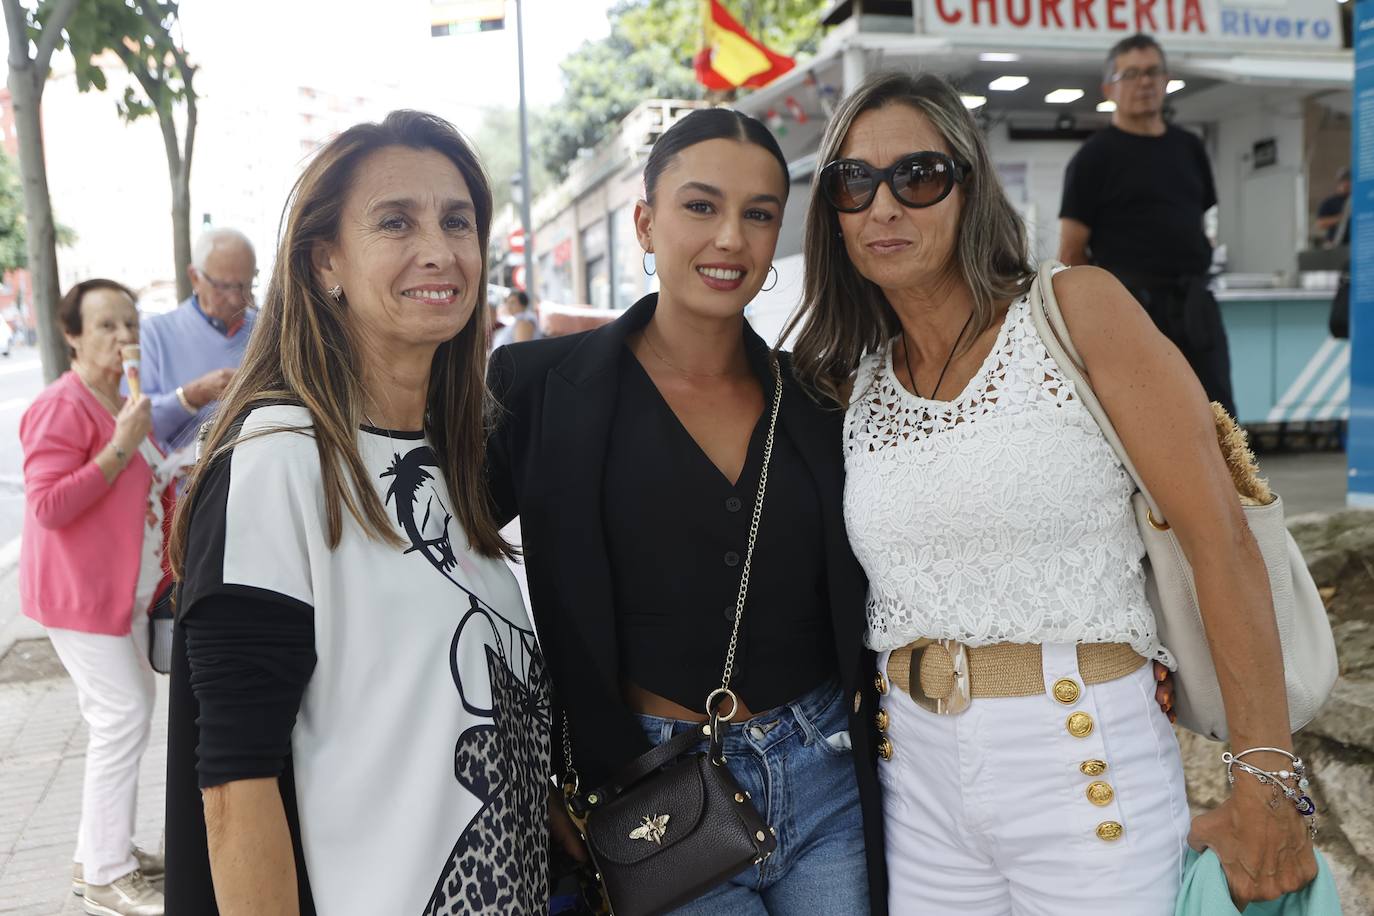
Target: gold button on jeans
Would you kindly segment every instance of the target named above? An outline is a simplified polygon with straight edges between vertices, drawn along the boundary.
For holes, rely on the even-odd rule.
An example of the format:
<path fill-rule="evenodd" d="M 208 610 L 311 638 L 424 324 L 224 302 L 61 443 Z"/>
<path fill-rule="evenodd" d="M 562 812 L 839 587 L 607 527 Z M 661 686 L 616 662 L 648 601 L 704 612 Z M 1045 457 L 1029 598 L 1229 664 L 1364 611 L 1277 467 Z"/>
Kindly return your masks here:
<path fill-rule="evenodd" d="M 1097 759 L 1090 759 L 1082 762 L 1079 767 L 1081 772 L 1085 775 L 1092 777 L 1099 776 L 1106 772 L 1108 767 L 1105 761 Z"/>
<path fill-rule="evenodd" d="M 889 693 L 889 687 L 887 678 L 883 673 L 879 672 L 875 677 L 875 687 L 878 693 L 885 696 Z"/>
<path fill-rule="evenodd" d="M 1080 738 L 1086 737 L 1092 733 L 1094 726 L 1092 717 L 1086 713 L 1080 712 L 1075 712 L 1066 719 L 1066 727 L 1069 733 L 1075 737 Z"/>
<path fill-rule="evenodd" d="M 877 713 L 875 718 L 877 729 L 881 732 L 887 732 L 890 722 L 890 717 L 886 710 L 880 709 Z"/>
<path fill-rule="evenodd" d="M 1086 787 L 1085 794 L 1088 800 L 1094 805 L 1103 807 L 1111 803 L 1114 796 L 1114 791 L 1108 783 L 1103 781 L 1094 781 Z"/>
<path fill-rule="evenodd" d="M 1111 821 L 1104 821 L 1099 824 L 1096 829 L 1096 834 L 1100 840 L 1110 842 L 1118 839 L 1124 834 L 1124 828 L 1119 822 Z"/>
<path fill-rule="evenodd" d="M 890 761 L 894 754 L 894 747 L 889 738 L 883 737 L 878 744 L 877 750 L 880 757 L 885 761 Z"/>
<path fill-rule="evenodd" d="M 1069 678 L 1061 678 L 1052 685 L 1052 693 L 1056 701 L 1064 705 L 1072 705 L 1077 702 L 1081 695 L 1081 687 L 1077 682 Z"/>

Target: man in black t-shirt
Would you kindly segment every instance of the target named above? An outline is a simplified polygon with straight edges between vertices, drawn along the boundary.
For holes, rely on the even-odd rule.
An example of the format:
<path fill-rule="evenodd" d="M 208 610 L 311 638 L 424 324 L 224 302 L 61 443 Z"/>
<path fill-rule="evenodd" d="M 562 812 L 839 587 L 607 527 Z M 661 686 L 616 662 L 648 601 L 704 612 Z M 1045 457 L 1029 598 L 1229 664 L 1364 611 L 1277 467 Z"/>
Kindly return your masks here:
<path fill-rule="evenodd" d="M 1206 286 L 1213 251 L 1201 224 L 1204 213 L 1218 202 L 1207 154 L 1198 136 L 1166 123 L 1162 115 L 1168 75 L 1164 50 L 1150 37 L 1140 33 L 1120 41 L 1109 53 L 1104 70 L 1103 94 L 1116 104 L 1111 125 L 1086 141 L 1067 166 L 1061 208 L 1060 260 L 1069 265 L 1093 264 L 1113 272 L 1141 303 L 1161 330 L 1182 350 L 1210 398 L 1220 402 L 1234 417 L 1228 346 L 1217 303 Z"/>

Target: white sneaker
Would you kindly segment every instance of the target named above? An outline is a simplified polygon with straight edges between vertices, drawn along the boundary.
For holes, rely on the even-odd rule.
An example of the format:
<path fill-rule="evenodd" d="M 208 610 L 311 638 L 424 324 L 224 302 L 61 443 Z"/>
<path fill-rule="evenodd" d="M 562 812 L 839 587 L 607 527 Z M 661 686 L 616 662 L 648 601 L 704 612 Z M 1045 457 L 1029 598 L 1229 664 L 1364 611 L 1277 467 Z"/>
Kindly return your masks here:
<path fill-rule="evenodd" d="M 163 878 L 165 874 L 165 860 L 163 855 L 146 852 L 140 848 L 134 847 L 134 854 L 138 864 L 138 868 L 147 879 L 156 880 Z M 86 883 L 84 879 L 84 869 L 82 863 L 74 863 L 72 884 L 73 894 L 77 896 L 82 896 L 86 888 Z"/>
<path fill-rule="evenodd" d="M 85 913 L 94 916 L 164 916 L 165 910 L 163 894 L 151 885 L 140 870 L 136 869 L 107 885 L 87 885 L 83 897 Z"/>

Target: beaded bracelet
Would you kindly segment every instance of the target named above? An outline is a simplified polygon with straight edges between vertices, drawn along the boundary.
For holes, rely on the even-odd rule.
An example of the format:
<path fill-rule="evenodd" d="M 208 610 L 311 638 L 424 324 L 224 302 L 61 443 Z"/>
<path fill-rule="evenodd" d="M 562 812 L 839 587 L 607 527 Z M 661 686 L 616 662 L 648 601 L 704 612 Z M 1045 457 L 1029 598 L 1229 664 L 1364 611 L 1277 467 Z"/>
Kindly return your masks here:
<path fill-rule="evenodd" d="M 1276 806 L 1281 795 L 1293 803 L 1298 813 L 1306 819 L 1309 837 L 1315 838 L 1316 832 L 1316 806 L 1306 791 L 1310 785 L 1305 765 L 1301 758 L 1283 749 L 1271 747 L 1259 747 L 1245 750 L 1237 754 L 1223 753 L 1222 761 L 1226 766 L 1228 783 L 1234 785 L 1235 780 L 1234 769 L 1238 768 L 1254 777 L 1262 784 L 1272 785 L 1275 793 L 1270 807 Z M 1265 771 L 1241 759 L 1247 755 L 1260 752 L 1274 752 L 1290 758 L 1292 770 Z M 1296 783 L 1296 788 L 1287 784 L 1291 780 Z"/>

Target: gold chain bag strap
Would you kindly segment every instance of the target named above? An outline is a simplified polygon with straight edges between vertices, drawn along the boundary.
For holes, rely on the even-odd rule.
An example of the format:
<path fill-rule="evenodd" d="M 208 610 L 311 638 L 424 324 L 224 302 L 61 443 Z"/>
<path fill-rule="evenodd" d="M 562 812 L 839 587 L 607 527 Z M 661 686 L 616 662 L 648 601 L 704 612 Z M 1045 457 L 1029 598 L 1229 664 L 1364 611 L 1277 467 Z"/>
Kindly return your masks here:
<path fill-rule="evenodd" d="M 682 906 L 769 856 L 776 848 L 776 837 L 725 765 L 723 738 L 740 704 L 730 686 L 750 577 L 751 564 L 763 506 L 782 393 L 781 372 L 776 358 L 771 360 L 774 391 L 760 477 L 750 526 L 733 624 L 720 686 L 707 696 L 705 706 L 708 722 L 677 736 L 633 760 L 607 784 L 582 796 L 573 764 L 568 721 L 564 715 L 564 794 L 569 812 L 586 841 L 607 906 L 617 916 L 648 916 Z M 696 750 L 704 740 L 708 745 L 705 751 Z"/>

